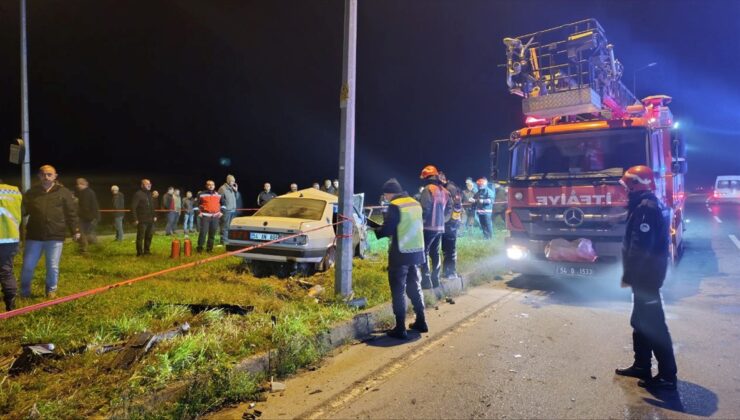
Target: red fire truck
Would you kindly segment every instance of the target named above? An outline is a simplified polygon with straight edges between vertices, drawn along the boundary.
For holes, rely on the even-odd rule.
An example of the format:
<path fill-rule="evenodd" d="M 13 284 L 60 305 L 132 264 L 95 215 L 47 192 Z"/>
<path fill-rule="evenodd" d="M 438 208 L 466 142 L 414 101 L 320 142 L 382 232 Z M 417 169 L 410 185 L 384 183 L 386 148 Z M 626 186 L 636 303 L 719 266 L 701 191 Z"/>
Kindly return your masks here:
<path fill-rule="evenodd" d="M 626 192 L 618 182 L 626 169 L 635 165 L 647 165 L 655 171 L 658 197 L 665 205 L 671 222 L 671 257 L 675 262 L 683 247 L 684 174 L 687 170 L 685 146 L 669 109 L 670 97 L 663 95 L 650 96 L 638 101 L 620 80 L 623 70 L 599 23 L 593 18 L 538 32 L 504 40 L 507 52 L 507 83 L 511 93 L 521 96 L 527 126 L 513 132 L 509 139 L 493 141 L 491 155 L 493 179 L 509 183 L 508 194 L 506 252 L 511 269 L 519 273 L 552 276 L 593 276 L 604 274 L 621 259 L 621 243 L 625 228 L 627 199 Z"/>

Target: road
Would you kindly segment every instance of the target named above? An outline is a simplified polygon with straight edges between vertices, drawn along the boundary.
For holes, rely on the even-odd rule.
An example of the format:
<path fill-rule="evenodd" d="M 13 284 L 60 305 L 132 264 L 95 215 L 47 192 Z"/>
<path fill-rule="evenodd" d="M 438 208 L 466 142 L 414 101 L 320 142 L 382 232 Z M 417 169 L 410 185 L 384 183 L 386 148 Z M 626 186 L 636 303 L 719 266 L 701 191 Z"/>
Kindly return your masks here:
<path fill-rule="evenodd" d="M 678 392 L 650 393 L 636 386 L 637 379 L 614 376 L 613 369 L 632 362 L 629 290 L 618 288 L 618 272 L 612 281 L 594 280 L 546 281 L 515 277 L 470 291 L 453 305 L 443 305 L 429 313 L 430 331 L 404 344 L 382 336 L 350 347 L 328 359 L 320 369 L 288 379 L 286 392 L 272 395 L 257 407 L 266 418 L 681 418 L 699 417 L 740 418 L 740 330 L 735 322 L 740 312 L 740 206 L 707 207 L 701 202 L 687 206 L 688 229 L 684 258 L 668 279 L 663 291 L 669 328 L 673 336 L 680 380 Z M 243 405 L 214 417 L 235 417 L 245 411 Z"/>

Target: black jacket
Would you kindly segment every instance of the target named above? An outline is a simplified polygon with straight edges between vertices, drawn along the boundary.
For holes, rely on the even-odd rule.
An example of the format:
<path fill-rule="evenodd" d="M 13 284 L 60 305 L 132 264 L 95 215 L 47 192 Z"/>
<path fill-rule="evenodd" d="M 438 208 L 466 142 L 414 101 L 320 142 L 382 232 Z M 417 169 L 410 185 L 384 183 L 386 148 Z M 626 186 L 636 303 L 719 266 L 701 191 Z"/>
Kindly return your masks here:
<path fill-rule="evenodd" d="M 112 208 L 117 210 L 122 209 L 120 210 L 125 209 L 125 198 L 123 193 L 119 192 L 120 193 L 113 194 L 112 197 Z M 116 212 L 115 211 L 114 216 L 119 217 L 119 216 L 123 216 L 126 214 L 123 212 Z"/>
<path fill-rule="evenodd" d="M 272 199 L 276 197 L 277 195 L 271 191 L 269 192 L 263 191 L 258 195 L 257 200 L 257 205 L 260 207 L 264 206 L 264 205 Z"/>
<path fill-rule="evenodd" d="M 140 190 L 135 193 L 132 199 L 131 206 L 134 221 L 149 223 L 154 221 L 155 213 L 155 207 L 151 192 L 151 191 Z"/>
<path fill-rule="evenodd" d="M 76 191 L 76 196 L 78 199 L 79 219 L 83 221 L 88 221 L 99 220 L 100 218 L 98 201 L 95 192 L 90 187 Z"/>
<path fill-rule="evenodd" d="M 33 186 L 26 192 L 23 199 L 24 213 L 29 216 L 27 226 L 26 239 L 40 241 L 63 241 L 67 231 L 73 235 L 79 232 L 79 220 L 77 214 L 77 207 L 72 193 L 66 188 L 59 184 L 55 184 L 48 192 L 40 185 Z"/>
<path fill-rule="evenodd" d="M 396 233 L 398 224 L 400 223 L 400 209 L 395 205 L 390 203 L 384 216 L 384 221 L 382 226 L 375 231 L 377 238 L 392 237 L 389 249 L 389 265 L 394 267 L 406 265 L 418 265 L 424 263 L 424 254 L 423 250 L 418 252 L 408 253 L 400 253 Z M 393 197 L 391 201 L 400 198 L 409 196 L 404 192 Z"/>
<path fill-rule="evenodd" d="M 656 291 L 662 287 L 667 269 L 670 239 L 669 218 L 668 212 L 651 191 L 640 191 L 629 194 L 629 203 L 627 221 L 622 251 L 623 261 L 623 282 L 631 286 L 633 290 Z"/>

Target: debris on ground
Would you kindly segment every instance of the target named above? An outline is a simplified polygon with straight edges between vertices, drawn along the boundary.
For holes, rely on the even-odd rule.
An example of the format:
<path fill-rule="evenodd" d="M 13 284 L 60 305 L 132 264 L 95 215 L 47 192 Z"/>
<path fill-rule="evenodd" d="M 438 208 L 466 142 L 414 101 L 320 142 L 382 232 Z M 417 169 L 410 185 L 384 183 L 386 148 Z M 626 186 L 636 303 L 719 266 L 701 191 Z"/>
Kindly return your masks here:
<path fill-rule="evenodd" d="M 315 284 L 301 279 L 298 279 L 297 282 L 298 285 L 305 289 L 310 289 L 315 286 L 317 286 Z"/>
<path fill-rule="evenodd" d="M 358 298 L 352 299 L 347 302 L 347 305 L 352 308 L 358 309 L 362 309 L 366 307 L 367 307 L 368 303 L 367 299 L 365 297 L 362 297 Z"/>
<path fill-rule="evenodd" d="M 8 374 L 11 376 L 16 376 L 22 373 L 26 373 L 31 371 L 48 360 L 52 360 L 62 358 L 59 354 L 54 353 L 55 347 L 53 343 L 44 344 L 26 345 L 22 347 L 21 353 L 13 362 L 9 369 Z"/>
<path fill-rule="evenodd" d="M 315 390 L 314 390 L 310 392 L 309 391 L 309 395 L 312 395 L 317 394 L 323 392 L 321 389 L 317 389 Z"/>
<path fill-rule="evenodd" d="M 592 375 L 591 378 L 591 379 L 596 380 L 597 378 L 597 377 Z"/>
<path fill-rule="evenodd" d="M 121 350 L 114 360 L 111 366 L 116 369 L 128 369 L 154 347 L 158 342 L 170 340 L 177 336 L 186 334 L 190 330 L 190 326 L 187 322 L 176 328 L 159 334 L 154 334 L 150 332 L 143 332 L 136 335 L 129 340 Z"/>
<path fill-rule="evenodd" d="M 516 354 L 515 353 L 514 358 L 520 358 L 523 356 L 520 354 Z"/>
<path fill-rule="evenodd" d="M 225 314 L 240 315 L 246 315 L 254 311 L 254 306 L 250 305 L 246 306 L 242 305 L 226 304 L 184 304 L 191 312 L 191 314 L 195 315 L 206 311 L 215 310 L 222 310 Z"/>
<path fill-rule="evenodd" d="M 325 289 L 322 285 L 316 285 L 308 289 L 307 293 L 309 297 L 316 298 L 320 296 L 324 293 Z"/>
<path fill-rule="evenodd" d="M 270 392 L 273 392 L 272 393 L 286 390 L 287 387 L 285 383 L 279 382 L 275 382 L 271 377 L 270 384 Z"/>
<path fill-rule="evenodd" d="M 454 299 L 450 297 L 446 297 L 445 300 L 448 304 L 455 304 L 455 303 Z"/>

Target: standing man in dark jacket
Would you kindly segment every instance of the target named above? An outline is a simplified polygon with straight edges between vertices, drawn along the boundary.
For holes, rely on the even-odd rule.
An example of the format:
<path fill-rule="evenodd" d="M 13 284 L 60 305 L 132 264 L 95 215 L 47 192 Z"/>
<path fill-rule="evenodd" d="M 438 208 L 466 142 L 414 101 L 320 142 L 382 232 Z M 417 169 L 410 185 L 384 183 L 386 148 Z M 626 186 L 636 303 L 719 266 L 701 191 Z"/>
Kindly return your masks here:
<path fill-rule="evenodd" d="M 70 233 L 76 241 L 80 238 L 79 220 L 73 194 L 66 188 L 57 182 L 57 173 L 54 167 L 50 165 L 45 165 L 40 168 L 38 173 L 41 183 L 30 188 L 25 194 L 23 199 L 24 207 L 24 214 L 28 215 L 21 281 L 21 296 L 30 298 L 32 280 L 35 269 L 42 254 L 46 256 L 46 297 L 51 298 L 56 297 L 59 273 L 59 267 L 66 230 Z"/>
<path fill-rule="evenodd" d="M 163 210 L 167 210 L 166 217 L 165 235 L 169 236 L 174 234 L 175 232 L 179 216 L 180 209 L 177 208 L 175 193 L 175 188 L 170 185 L 167 190 L 163 197 L 162 202 Z"/>
<path fill-rule="evenodd" d="M 435 295 L 439 298 L 443 297 L 440 288 L 439 277 L 441 266 L 439 253 L 442 236 L 445 230 L 444 226 L 451 216 L 452 208 L 450 193 L 444 188 L 438 178 L 439 173 L 436 167 L 431 164 L 422 169 L 420 177 L 426 183 L 420 195 L 420 203 L 422 208 L 425 250 L 425 261 L 421 267 L 422 277 L 422 289 L 435 289 Z M 431 272 L 428 261 L 431 257 L 432 264 Z"/>
<path fill-rule="evenodd" d="M 616 374 L 640 378 L 638 385 L 645 388 L 675 390 L 677 385 L 677 369 L 672 344 L 672 340 L 666 324 L 660 291 L 666 274 L 669 255 L 670 231 L 669 214 L 654 194 L 655 184 L 653 171 L 648 167 L 640 165 L 629 168 L 619 182 L 627 189 L 629 196 L 628 212 L 623 247 L 623 268 L 622 287 L 632 287 L 633 297 L 633 309 L 631 320 L 633 335 L 634 363 L 629 367 L 616 370 Z M 654 378 L 651 374 L 651 361 L 653 353 L 658 361 L 658 373 Z"/>
<path fill-rule="evenodd" d="M 451 216 L 444 226 L 444 233 L 442 237 L 441 245 L 443 256 L 442 276 L 446 278 L 457 278 L 456 267 L 456 242 L 459 229 L 462 223 L 462 215 L 463 211 L 462 200 L 462 193 L 455 183 L 447 179 L 445 174 L 439 171 L 439 179 L 450 194 L 452 206 L 452 211 Z"/>
<path fill-rule="evenodd" d="M 89 182 L 84 178 L 78 178 L 76 181 L 76 196 L 78 200 L 78 212 L 81 234 L 79 244 L 79 250 L 82 254 L 86 254 L 88 249 L 88 244 L 97 244 L 97 239 L 95 229 L 100 218 L 99 205 L 95 192 L 89 186 Z"/>
<path fill-rule="evenodd" d="M 112 201 L 112 208 L 116 210 L 121 210 L 125 209 L 125 205 L 124 194 L 119 191 L 119 187 L 116 185 L 111 185 Z M 122 211 L 113 213 L 115 230 L 116 230 L 116 234 L 115 241 L 123 241 L 123 222 L 125 213 Z"/>
<path fill-rule="evenodd" d="M 275 193 L 271 191 L 271 184 L 267 182 L 263 184 L 264 190 L 258 195 L 257 200 L 257 204 L 259 208 L 263 206 L 272 199 L 276 197 Z"/>
<path fill-rule="evenodd" d="M 154 199 L 151 190 L 152 184 L 149 179 L 142 179 L 141 184 L 141 189 L 134 194 L 131 204 L 132 212 L 134 223 L 137 227 L 136 244 L 137 257 L 151 254 L 150 249 L 156 218 Z"/>
<path fill-rule="evenodd" d="M 406 309 L 406 300 L 404 294 L 411 300 L 416 317 L 415 321 L 409 327 L 420 332 L 428 332 L 428 327 L 425 320 L 424 304 L 422 296 L 418 264 L 424 263 L 424 237 L 421 205 L 403 191 L 401 186 L 396 179 L 390 179 L 383 186 L 382 190 L 385 200 L 390 203 L 382 225 L 376 232 L 377 238 L 392 237 L 389 249 L 388 266 L 388 275 L 392 298 L 392 303 L 396 324 L 394 328 L 388 332 L 389 336 L 399 339 L 407 339 L 407 334 L 405 325 Z"/>
<path fill-rule="evenodd" d="M 495 200 L 495 192 L 488 187 L 488 182 L 486 178 L 481 178 L 477 180 L 478 190 L 474 197 L 476 211 L 483 234 L 485 239 L 491 239 L 493 234 L 492 217 L 493 207 Z"/>
<path fill-rule="evenodd" d="M 224 244 L 227 238 L 231 222 L 236 215 L 238 190 L 238 186 L 233 175 L 227 175 L 225 183 L 220 187 L 218 191 L 221 196 L 223 201 L 222 210 L 223 215 L 221 219 L 221 231 L 220 238 L 221 244 Z"/>

